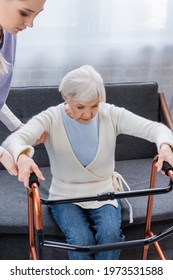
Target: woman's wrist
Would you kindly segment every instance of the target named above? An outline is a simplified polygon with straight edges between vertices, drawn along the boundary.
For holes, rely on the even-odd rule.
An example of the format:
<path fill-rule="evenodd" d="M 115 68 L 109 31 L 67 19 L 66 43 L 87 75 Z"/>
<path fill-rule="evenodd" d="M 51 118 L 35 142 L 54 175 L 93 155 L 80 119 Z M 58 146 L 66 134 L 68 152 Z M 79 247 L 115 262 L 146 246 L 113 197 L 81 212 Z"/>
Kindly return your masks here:
<path fill-rule="evenodd" d="M 25 159 L 27 156 L 25 153 L 23 153 L 19 154 L 19 155 L 16 162 L 17 164 Z"/>
<path fill-rule="evenodd" d="M 162 145 L 161 143 L 160 149 L 163 150 L 164 149 L 165 150 L 169 149 L 169 150 L 173 151 L 173 147 L 168 144 L 164 143 Z"/>

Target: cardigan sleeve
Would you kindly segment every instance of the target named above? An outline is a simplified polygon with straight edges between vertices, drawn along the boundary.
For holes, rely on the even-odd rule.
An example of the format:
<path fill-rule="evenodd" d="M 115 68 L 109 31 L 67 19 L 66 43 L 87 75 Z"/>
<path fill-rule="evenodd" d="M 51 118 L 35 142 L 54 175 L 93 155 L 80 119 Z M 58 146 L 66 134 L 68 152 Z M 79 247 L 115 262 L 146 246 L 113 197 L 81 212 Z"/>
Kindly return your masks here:
<path fill-rule="evenodd" d="M 12 112 L 8 107 L 6 104 L 4 104 L 0 111 L 0 119 L 4 124 L 10 131 L 14 131 L 20 126 L 21 122 Z"/>
<path fill-rule="evenodd" d="M 157 145 L 157 148 L 159 151 L 161 144 L 167 144 L 173 147 L 173 134 L 171 130 L 166 126 L 165 125 L 158 122 L 152 121 L 137 115 L 123 108 L 120 108 L 113 105 L 110 105 L 110 112 L 113 124 L 117 134 L 125 134 L 134 136 L 139 137 L 154 143 Z"/>
<path fill-rule="evenodd" d="M 3 147 L 0 146 L 0 158 L 2 155 L 3 151 Z"/>
<path fill-rule="evenodd" d="M 21 153 L 25 153 L 26 154 L 30 157 L 32 157 L 34 153 L 34 148 L 32 147 L 45 131 L 49 132 L 49 128 L 51 124 L 53 116 L 52 115 L 51 110 L 47 109 L 48 110 L 44 111 L 31 119 L 30 121 L 21 128 L 20 129 L 9 136 L 7 138 L 2 144 L 2 146 L 8 150 L 12 155 L 16 163 L 18 157 Z"/>

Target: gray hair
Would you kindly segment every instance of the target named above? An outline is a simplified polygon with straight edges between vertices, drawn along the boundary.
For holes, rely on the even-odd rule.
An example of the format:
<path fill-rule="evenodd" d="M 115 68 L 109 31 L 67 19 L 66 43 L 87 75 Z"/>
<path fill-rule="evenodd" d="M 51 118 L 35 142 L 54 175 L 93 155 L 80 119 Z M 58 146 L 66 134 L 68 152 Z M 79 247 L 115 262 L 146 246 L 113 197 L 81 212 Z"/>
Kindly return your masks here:
<path fill-rule="evenodd" d="M 101 76 L 92 66 L 88 65 L 85 65 L 71 71 L 65 75 L 60 84 L 59 89 L 64 99 L 72 98 L 76 100 L 76 101 L 89 102 L 98 98 L 100 102 L 105 102 L 106 100 L 106 96 L 105 89 L 102 77 Z"/>

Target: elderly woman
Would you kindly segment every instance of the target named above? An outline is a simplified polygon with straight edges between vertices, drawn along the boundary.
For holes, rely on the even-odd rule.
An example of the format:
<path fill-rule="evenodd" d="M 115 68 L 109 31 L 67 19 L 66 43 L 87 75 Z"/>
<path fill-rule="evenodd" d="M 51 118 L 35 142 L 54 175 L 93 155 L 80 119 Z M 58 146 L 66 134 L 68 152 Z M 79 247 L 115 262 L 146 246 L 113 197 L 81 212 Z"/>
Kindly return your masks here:
<path fill-rule="evenodd" d="M 43 175 L 31 158 L 34 152 L 32 146 L 35 142 L 45 130 L 49 133 L 45 145 L 49 156 L 52 175 L 52 180 L 49 192 L 49 199 L 56 199 L 71 198 L 77 196 L 90 196 L 105 192 L 118 191 L 122 191 L 114 175 L 114 153 L 117 134 L 123 133 L 132 135 L 143 138 L 156 143 L 159 156 L 157 166 L 160 171 L 164 160 L 168 161 L 173 167 L 173 155 L 171 149 L 173 146 L 173 137 L 172 133 L 166 126 L 140 117 L 124 109 L 106 103 L 105 90 L 102 78 L 91 66 L 84 66 L 70 72 L 63 78 L 59 88 L 65 103 L 52 107 L 32 118 L 24 127 L 7 138 L 4 145 L 13 156 L 18 167 L 19 173 L 19 180 L 24 182 L 24 186 L 28 186 L 28 180 L 30 173 L 34 171 L 40 180 L 44 180 Z M 54 220 L 64 233 L 69 244 L 88 245 L 102 244 L 116 242 L 121 242 L 124 238 L 121 231 L 121 207 L 119 201 L 115 200 L 100 202 L 86 202 L 51 206 L 51 213 Z M 119 249 L 114 251 L 100 252 L 94 255 L 87 253 L 69 252 L 69 259 L 84 259 L 111 260 L 118 259 L 120 254 Z"/>

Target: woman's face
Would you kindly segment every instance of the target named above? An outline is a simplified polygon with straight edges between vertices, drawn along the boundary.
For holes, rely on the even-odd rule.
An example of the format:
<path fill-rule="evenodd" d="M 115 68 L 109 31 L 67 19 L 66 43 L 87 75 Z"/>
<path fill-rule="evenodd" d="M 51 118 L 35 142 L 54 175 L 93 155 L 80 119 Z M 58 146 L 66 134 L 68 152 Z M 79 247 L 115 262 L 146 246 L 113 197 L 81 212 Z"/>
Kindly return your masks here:
<path fill-rule="evenodd" d="M 43 10 L 44 4 L 46 0 L 0 0 L 0 26 L 1 30 L 2 28 L 6 30 L 10 33 L 12 34 L 16 34 L 20 31 L 24 30 L 27 27 L 33 27 L 33 22 L 36 16 Z"/>
<path fill-rule="evenodd" d="M 68 115 L 75 120 L 83 124 L 86 124 L 90 122 L 93 117 L 97 114 L 99 106 L 99 99 L 97 98 L 98 99 L 88 102 L 82 102 L 76 101 L 73 99 L 66 100 L 65 110 Z"/>

